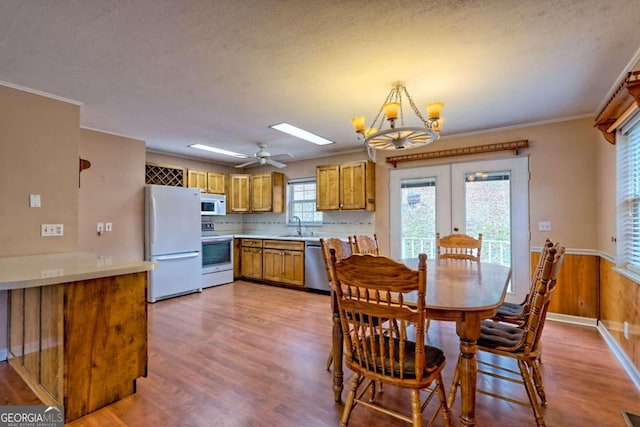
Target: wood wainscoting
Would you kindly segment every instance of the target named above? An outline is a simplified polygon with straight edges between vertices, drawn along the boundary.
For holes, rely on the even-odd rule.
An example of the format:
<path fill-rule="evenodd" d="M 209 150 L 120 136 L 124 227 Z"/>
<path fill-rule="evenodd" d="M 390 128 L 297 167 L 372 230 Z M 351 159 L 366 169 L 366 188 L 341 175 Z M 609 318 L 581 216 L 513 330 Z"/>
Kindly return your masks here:
<path fill-rule="evenodd" d="M 640 369 L 640 285 L 614 271 L 615 264 L 602 257 L 600 265 L 600 295 L 601 305 L 600 320 L 617 344 L 632 362 L 636 369 Z M 624 322 L 629 322 L 629 339 L 624 338 Z"/>
<path fill-rule="evenodd" d="M 567 253 L 564 258 L 563 266 L 558 277 L 558 286 L 549 307 L 549 312 L 559 314 L 581 317 L 591 319 L 598 319 L 600 315 L 599 292 L 600 281 L 599 276 L 600 257 L 596 255 L 573 254 Z M 540 254 L 539 252 L 531 252 L 531 271 L 535 270 Z"/>

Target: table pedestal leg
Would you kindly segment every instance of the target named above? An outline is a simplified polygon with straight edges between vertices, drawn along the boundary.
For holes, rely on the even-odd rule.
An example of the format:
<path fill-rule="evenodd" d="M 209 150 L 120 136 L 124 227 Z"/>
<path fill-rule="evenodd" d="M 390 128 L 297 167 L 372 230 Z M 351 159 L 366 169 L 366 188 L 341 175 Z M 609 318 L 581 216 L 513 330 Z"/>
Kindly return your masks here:
<path fill-rule="evenodd" d="M 477 372 L 477 362 L 476 355 L 477 349 L 476 342 L 480 334 L 480 318 L 469 313 L 464 320 L 457 323 L 457 333 L 460 338 L 460 356 L 458 364 L 460 383 L 461 405 L 460 424 L 463 426 L 476 426 L 475 411 L 476 390 Z"/>

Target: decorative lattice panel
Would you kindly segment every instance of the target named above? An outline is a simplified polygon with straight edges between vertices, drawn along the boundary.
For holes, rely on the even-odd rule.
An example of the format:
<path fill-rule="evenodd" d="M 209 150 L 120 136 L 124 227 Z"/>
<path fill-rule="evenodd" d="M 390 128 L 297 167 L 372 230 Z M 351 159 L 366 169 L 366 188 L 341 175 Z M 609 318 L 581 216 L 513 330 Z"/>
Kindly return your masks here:
<path fill-rule="evenodd" d="M 185 179 L 186 173 L 184 168 L 178 167 L 166 166 L 150 164 L 146 164 L 145 173 L 145 184 L 151 184 L 172 186 L 185 187 Z"/>

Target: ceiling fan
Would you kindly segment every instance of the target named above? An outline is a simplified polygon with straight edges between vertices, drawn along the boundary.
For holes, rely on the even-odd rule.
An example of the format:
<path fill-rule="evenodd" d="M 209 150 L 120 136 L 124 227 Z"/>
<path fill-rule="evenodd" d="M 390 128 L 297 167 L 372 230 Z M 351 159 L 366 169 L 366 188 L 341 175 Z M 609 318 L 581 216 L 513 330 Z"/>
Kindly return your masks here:
<path fill-rule="evenodd" d="M 282 168 L 286 167 L 286 164 L 273 160 L 271 155 L 266 149 L 268 144 L 264 143 L 257 143 L 258 147 L 258 151 L 254 155 L 255 159 L 253 159 L 245 163 L 234 166 L 237 168 L 243 168 L 253 164 L 266 165 L 270 165 L 278 168 Z M 278 156 L 283 156 L 294 157 L 290 153 L 286 153 Z"/>

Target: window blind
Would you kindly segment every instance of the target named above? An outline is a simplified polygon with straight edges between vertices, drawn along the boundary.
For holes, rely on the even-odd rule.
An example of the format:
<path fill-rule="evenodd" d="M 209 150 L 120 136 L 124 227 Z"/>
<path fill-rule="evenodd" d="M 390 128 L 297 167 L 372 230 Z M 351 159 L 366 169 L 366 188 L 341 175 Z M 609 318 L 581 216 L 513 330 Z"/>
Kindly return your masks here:
<path fill-rule="evenodd" d="M 636 115 L 621 131 L 622 137 L 617 145 L 616 159 L 617 169 L 617 250 L 618 266 L 640 273 L 640 116 Z"/>

